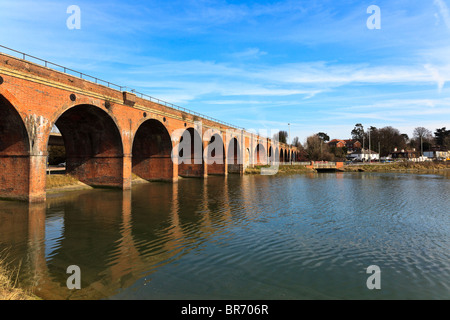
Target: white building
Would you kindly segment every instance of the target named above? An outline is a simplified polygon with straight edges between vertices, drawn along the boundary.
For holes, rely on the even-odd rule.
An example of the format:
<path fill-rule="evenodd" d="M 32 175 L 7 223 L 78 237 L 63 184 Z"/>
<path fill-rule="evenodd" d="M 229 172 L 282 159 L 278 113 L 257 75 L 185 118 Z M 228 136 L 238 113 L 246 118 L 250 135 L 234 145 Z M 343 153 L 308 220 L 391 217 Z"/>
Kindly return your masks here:
<path fill-rule="evenodd" d="M 380 157 L 379 153 L 375 152 L 376 151 L 366 149 L 362 149 L 357 151 L 356 151 L 348 155 L 348 159 L 354 161 L 379 161 Z"/>
<path fill-rule="evenodd" d="M 443 160 L 449 158 L 450 158 L 450 151 L 426 151 L 422 154 L 426 157 L 434 159 Z"/>

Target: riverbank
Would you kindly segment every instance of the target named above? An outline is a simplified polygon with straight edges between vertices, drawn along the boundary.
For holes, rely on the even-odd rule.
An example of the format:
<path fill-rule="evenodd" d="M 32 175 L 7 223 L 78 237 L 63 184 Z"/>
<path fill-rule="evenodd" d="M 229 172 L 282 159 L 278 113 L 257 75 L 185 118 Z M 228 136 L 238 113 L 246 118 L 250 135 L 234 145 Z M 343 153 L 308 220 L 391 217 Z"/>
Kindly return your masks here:
<path fill-rule="evenodd" d="M 419 163 L 411 162 L 398 162 L 394 163 L 370 164 L 350 165 L 346 165 L 338 170 L 338 172 L 401 172 L 422 173 L 445 172 L 450 172 L 450 162 L 423 162 Z M 278 175 L 285 175 L 317 172 L 315 169 L 311 169 L 301 165 L 280 165 L 275 173 Z M 261 168 L 269 168 L 269 166 L 256 166 L 254 167 L 250 167 L 245 170 L 245 174 L 251 175 L 254 174 L 261 174 Z"/>
<path fill-rule="evenodd" d="M 93 189 L 93 187 L 81 182 L 74 177 L 70 175 L 66 174 L 57 174 L 53 175 L 47 175 L 47 181 L 46 190 L 48 194 L 52 194 L 57 193 L 68 191 L 73 191 L 89 189 Z M 132 183 L 135 184 L 143 183 L 148 182 L 134 174 L 132 174 Z"/>
<path fill-rule="evenodd" d="M 374 164 L 348 165 L 342 169 L 346 172 L 409 172 L 418 173 L 441 172 L 450 171 L 450 162 L 395 162 L 397 163 Z"/>
<path fill-rule="evenodd" d="M 316 171 L 314 170 L 302 165 L 280 165 L 275 173 L 275 174 L 280 175 L 285 175 L 303 173 L 311 173 Z M 245 173 L 250 175 L 253 174 L 261 174 L 261 169 L 264 168 L 269 168 L 271 167 L 266 165 L 264 166 L 258 166 L 250 167 L 246 168 Z"/>
<path fill-rule="evenodd" d="M 0 300 L 40 300 L 40 298 L 34 295 L 31 290 L 21 288 L 17 286 L 17 280 L 18 274 L 21 270 L 11 270 L 6 263 L 5 258 L 0 256 Z"/>

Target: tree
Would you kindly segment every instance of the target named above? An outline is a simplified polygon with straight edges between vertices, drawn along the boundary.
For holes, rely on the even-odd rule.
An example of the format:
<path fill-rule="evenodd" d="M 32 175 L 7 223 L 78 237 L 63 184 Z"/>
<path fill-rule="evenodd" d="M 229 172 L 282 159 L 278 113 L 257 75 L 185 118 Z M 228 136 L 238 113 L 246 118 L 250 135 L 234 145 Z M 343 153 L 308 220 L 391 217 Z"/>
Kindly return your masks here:
<path fill-rule="evenodd" d="M 416 127 L 413 132 L 413 138 L 410 142 L 411 147 L 415 148 L 422 151 L 425 150 L 429 150 L 433 142 L 433 136 L 431 131 L 423 127 Z"/>
<path fill-rule="evenodd" d="M 322 160 L 331 161 L 335 158 L 334 157 L 328 150 L 328 146 L 318 134 L 314 134 L 316 135 L 309 136 L 307 139 L 306 144 L 306 152 L 308 156 L 308 159 L 313 161 Z"/>
<path fill-rule="evenodd" d="M 357 140 L 361 142 L 362 143 L 364 136 L 364 129 L 362 124 L 358 123 L 358 125 L 357 123 L 352 131 L 351 130 L 351 135 L 353 140 Z"/>
<path fill-rule="evenodd" d="M 333 147 L 329 147 L 329 151 L 335 158 L 335 160 L 344 161 L 346 160 L 347 152 L 347 147 L 339 147 L 331 146 Z"/>
<path fill-rule="evenodd" d="M 281 143 L 287 143 L 287 139 L 288 135 L 287 131 L 279 131 L 278 136 L 278 141 Z M 275 134 L 274 138 L 275 140 L 275 136 L 276 136 Z"/>
<path fill-rule="evenodd" d="M 420 139 L 420 138 L 425 139 L 432 139 L 432 132 L 429 130 L 423 127 L 416 127 L 413 132 L 413 138 Z"/>
<path fill-rule="evenodd" d="M 407 145 L 405 140 L 405 136 L 402 136 L 399 130 L 394 128 L 390 126 L 388 126 L 378 130 L 379 140 L 381 148 L 381 152 L 380 156 L 386 156 L 392 152 L 393 152 L 396 147 L 398 150 L 405 149 Z"/>
<path fill-rule="evenodd" d="M 302 146 L 300 142 L 298 137 L 294 137 L 292 143 L 292 145 L 298 148 L 301 148 Z"/>
<path fill-rule="evenodd" d="M 450 130 L 446 130 L 446 127 L 444 127 L 440 129 L 436 129 L 436 131 L 434 132 L 436 144 L 440 146 L 445 148 L 450 149 Z"/>
<path fill-rule="evenodd" d="M 330 137 L 325 133 L 324 132 L 320 132 L 316 135 L 324 142 L 326 142 L 330 141 Z"/>

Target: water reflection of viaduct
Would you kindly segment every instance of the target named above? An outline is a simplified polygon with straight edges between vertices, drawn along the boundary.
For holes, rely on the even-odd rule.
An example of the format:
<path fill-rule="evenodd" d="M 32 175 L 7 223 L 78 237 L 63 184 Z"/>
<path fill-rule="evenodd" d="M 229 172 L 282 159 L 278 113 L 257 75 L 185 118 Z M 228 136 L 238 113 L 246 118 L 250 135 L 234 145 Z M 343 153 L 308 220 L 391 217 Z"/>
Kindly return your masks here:
<path fill-rule="evenodd" d="M 203 177 L 213 174 L 241 173 L 249 165 L 291 161 L 297 157 L 297 149 L 209 118 L 203 117 L 171 107 L 160 101 L 143 98 L 132 92 L 117 90 L 93 81 L 61 72 L 0 52 L 0 197 L 26 200 L 30 202 L 44 201 L 46 197 L 46 167 L 49 141 L 52 129 L 55 125 L 62 134 L 66 151 L 67 172 L 89 185 L 96 186 L 118 187 L 126 190 L 131 188 L 132 173 L 148 180 L 159 180 L 176 181 L 178 176 Z M 192 150 L 191 158 L 199 163 L 175 165 L 171 159 L 172 148 L 177 147 L 184 138 L 191 140 Z M 205 159 L 222 151 L 223 163 L 208 163 Z M 175 131 L 184 133 L 178 142 L 173 138 Z M 223 150 L 217 150 L 217 139 L 223 143 Z M 194 141 L 200 142 L 201 151 L 194 147 Z M 206 139 L 204 133 L 208 130 L 212 130 Z M 202 125 L 202 130 L 197 126 L 200 121 Z"/>
<path fill-rule="evenodd" d="M 267 196 L 251 189 L 254 185 L 245 180 L 233 191 L 229 190 L 228 178 L 223 179 L 215 178 L 186 183 L 172 184 L 142 185 L 134 190 L 132 199 L 131 192 L 103 191 L 74 193 L 63 198 L 49 198 L 46 203 L 28 204 L 17 202 L 3 202 L 0 212 L 0 244 L 4 247 L 10 245 L 16 264 L 22 259 L 22 273 L 27 275 L 25 282 L 38 288 L 36 293 L 46 299 L 100 299 L 117 293 L 119 289 L 129 287 L 139 280 L 150 275 L 158 269 L 192 250 L 200 250 L 201 244 L 234 223 L 242 224 L 252 219 L 255 197 L 267 200 Z M 67 277 L 66 270 L 70 264 L 78 265 L 82 272 L 82 290 L 69 290 L 66 286 Z M 239 203 L 239 211 L 234 210 L 229 198 L 231 191 Z M 270 198 L 269 185 L 258 184 L 258 190 L 265 188 Z M 148 208 L 145 212 L 140 212 L 135 207 Z M 60 229 L 60 234 L 53 229 Z"/>

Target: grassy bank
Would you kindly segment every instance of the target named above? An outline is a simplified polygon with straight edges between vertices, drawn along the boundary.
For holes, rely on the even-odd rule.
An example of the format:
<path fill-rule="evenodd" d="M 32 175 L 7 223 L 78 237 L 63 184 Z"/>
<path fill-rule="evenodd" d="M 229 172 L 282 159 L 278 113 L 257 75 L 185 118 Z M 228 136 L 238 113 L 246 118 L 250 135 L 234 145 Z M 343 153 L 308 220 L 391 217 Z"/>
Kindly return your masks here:
<path fill-rule="evenodd" d="M 416 173 L 439 172 L 450 172 L 450 161 L 446 162 L 423 162 L 419 163 L 411 162 L 402 162 L 379 164 L 371 164 L 349 165 L 343 166 L 343 171 L 348 172 L 412 172 Z M 305 173 L 315 172 L 315 170 L 304 167 L 306 166 L 294 165 L 280 165 L 276 174 L 279 175 L 283 175 Z M 261 168 L 269 168 L 269 166 L 257 166 L 253 167 L 250 167 L 245 170 L 245 174 L 261 174 Z"/>
<path fill-rule="evenodd" d="M 66 174 L 54 174 L 52 175 L 47 175 L 46 180 L 46 184 L 47 182 L 46 188 L 48 192 L 56 192 L 68 190 L 88 189 L 93 188 L 81 182 L 73 176 Z M 132 183 L 138 183 L 145 182 L 147 181 L 142 179 L 133 173 L 132 176 Z"/>
<path fill-rule="evenodd" d="M 20 269 L 10 268 L 6 262 L 4 255 L 0 254 L 0 300 L 41 300 L 36 296 L 34 295 L 31 290 L 27 289 L 20 288 L 17 284 L 17 280 Z"/>
<path fill-rule="evenodd" d="M 64 187 L 69 186 L 78 185 L 79 181 L 75 178 L 69 175 L 65 174 L 55 174 L 53 175 L 47 175 L 47 189 L 51 189 Z"/>
<path fill-rule="evenodd" d="M 397 163 L 375 164 L 370 164 L 352 165 L 344 166 L 344 171 L 349 172 L 361 171 L 368 172 L 428 172 L 445 171 L 450 170 L 450 162 L 419 162 L 417 163 L 413 162 L 395 162 Z"/>
<path fill-rule="evenodd" d="M 296 165 L 280 165 L 277 172 L 275 173 L 278 175 L 285 175 L 303 173 L 307 173 L 314 172 L 314 170 L 304 167 L 306 166 Z M 261 174 L 261 168 L 269 168 L 269 166 L 265 165 L 267 166 L 258 166 L 246 168 L 245 173 L 246 174 Z"/>

